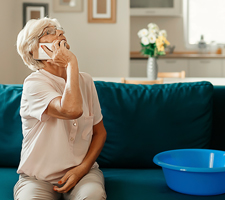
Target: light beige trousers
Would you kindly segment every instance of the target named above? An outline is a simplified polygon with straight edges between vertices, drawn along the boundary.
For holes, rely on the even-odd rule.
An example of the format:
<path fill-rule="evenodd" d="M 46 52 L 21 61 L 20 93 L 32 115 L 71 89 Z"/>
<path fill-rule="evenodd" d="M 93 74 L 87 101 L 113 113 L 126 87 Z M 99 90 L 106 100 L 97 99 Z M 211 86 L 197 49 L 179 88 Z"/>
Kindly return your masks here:
<path fill-rule="evenodd" d="M 68 192 L 62 194 L 57 192 L 52 189 L 54 185 L 48 182 L 40 180 L 37 180 L 36 178 L 25 175 L 24 174 L 20 175 L 19 179 L 15 186 L 14 187 L 14 200 L 58 200 L 62 198 L 62 196 L 64 200 L 104 200 L 106 199 L 106 195 L 104 185 L 104 177 L 102 171 L 97 168 L 95 168 L 90 170 L 88 174 L 83 177 L 77 184 L 77 185 Z"/>

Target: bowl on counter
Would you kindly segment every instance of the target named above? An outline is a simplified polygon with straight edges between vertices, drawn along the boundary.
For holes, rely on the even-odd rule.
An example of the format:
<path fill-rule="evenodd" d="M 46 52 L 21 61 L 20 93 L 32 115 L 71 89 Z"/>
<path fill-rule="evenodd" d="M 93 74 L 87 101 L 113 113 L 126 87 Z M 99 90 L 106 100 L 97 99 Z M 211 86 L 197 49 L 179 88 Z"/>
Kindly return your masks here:
<path fill-rule="evenodd" d="M 153 162 L 162 167 L 163 171 L 168 187 L 177 192 L 192 195 L 201 195 L 206 196 L 213 195 L 217 195 L 225 193 L 225 153 L 224 151 L 205 149 L 180 149 L 176 150 L 166 151 L 155 155 Z"/>

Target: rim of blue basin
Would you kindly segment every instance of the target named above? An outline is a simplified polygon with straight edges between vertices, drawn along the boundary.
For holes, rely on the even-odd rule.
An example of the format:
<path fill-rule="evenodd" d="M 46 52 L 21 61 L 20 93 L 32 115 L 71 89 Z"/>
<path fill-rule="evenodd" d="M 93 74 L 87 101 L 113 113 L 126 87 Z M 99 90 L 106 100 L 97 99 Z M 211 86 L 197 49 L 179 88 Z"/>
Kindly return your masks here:
<path fill-rule="evenodd" d="M 225 151 L 216 150 L 206 149 L 177 149 L 175 150 L 171 150 L 162 152 L 155 155 L 153 159 L 153 162 L 158 165 L 164 168 L 166 168 L 179 171 L 192 172 L 201 172 L 205 173 L 206 172 L 210 173 L 217 172 L 225 172 L 225 165 L 224 167 L 208 168 L 203 168 L 191 167 L 179 166 L 170 164 L 163 162 L 158 159 L 160 155 L 167 154 L 171 152 L 180 151 L 195 151 L 202 152 L 219 153 L 224 155 L 224 160 L 225 158 Z"/>

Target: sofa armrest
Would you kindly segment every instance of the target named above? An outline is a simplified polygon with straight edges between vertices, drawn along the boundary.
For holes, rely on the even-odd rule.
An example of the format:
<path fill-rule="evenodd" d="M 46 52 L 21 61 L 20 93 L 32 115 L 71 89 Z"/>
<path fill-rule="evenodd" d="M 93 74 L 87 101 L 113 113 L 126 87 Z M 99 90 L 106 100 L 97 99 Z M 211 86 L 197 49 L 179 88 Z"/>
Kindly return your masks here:
<path fill-rule="evenodd" d="M 213 123 L 212 130 L 211 147 L 212 149 L 216 149 L 225 151 L 225 86 L 214 86 L 213 101 Z"/>

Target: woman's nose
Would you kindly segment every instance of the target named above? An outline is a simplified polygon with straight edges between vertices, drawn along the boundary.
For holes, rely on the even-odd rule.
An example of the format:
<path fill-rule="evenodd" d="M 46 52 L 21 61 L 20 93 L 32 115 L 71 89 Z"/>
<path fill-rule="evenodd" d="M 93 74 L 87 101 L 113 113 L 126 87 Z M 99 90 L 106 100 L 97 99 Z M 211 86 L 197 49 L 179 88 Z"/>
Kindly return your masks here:
<path fill-rule="evenodd" d="M 61 30 L 56 30 L 56 35 L 59 36 L 63 35 L 65 33 Z"/>

